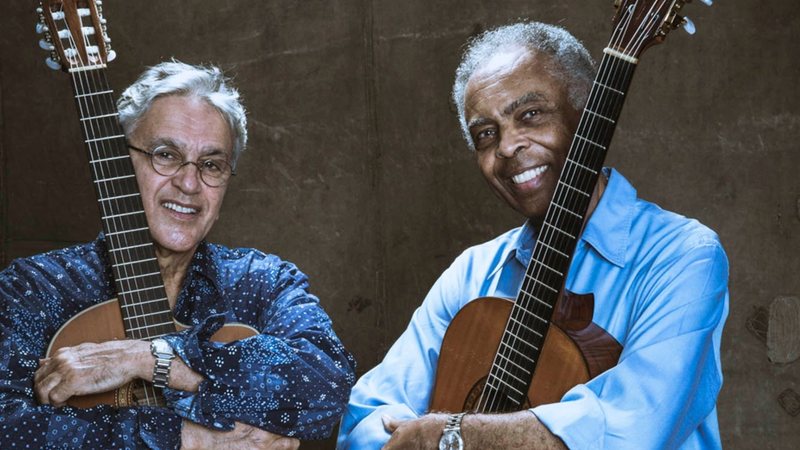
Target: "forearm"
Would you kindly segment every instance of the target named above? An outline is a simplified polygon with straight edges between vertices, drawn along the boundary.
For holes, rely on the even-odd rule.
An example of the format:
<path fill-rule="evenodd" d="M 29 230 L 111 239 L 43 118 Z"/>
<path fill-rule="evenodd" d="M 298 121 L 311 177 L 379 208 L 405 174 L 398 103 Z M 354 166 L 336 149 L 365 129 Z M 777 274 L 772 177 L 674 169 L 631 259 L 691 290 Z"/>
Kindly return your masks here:
<path fill-rule="evenodd" d="M 567 449 L 560 439 L 554 435 L 538 420 L 534 414 L 527 410 L 514 413 L 502 414 L 467 414 L 462 421 L 462 433 L 466 450 L 475 449 L 530 449 L 534 448 L 538 450 Z"/>

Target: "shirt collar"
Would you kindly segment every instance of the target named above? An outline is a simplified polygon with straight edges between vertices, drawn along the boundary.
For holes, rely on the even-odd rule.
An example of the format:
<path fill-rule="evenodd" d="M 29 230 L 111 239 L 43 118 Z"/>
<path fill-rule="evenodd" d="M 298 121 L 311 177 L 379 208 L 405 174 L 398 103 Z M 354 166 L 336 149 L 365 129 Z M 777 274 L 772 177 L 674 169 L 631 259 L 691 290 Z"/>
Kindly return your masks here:
<path fill-rule="evenodd" d="M 197 273 L 203 276 L 212 282 L 217 291 L 221 291 L 221 286 L 220 273 L 218 265 L 218 256 L 215 247 L 204 240 L 199 243 L 191 262 L 189 272 L 192 273 Z"/>
<path fill-rule="evenodd" d="M 625 259 L 630 238 L 630 231 L 635 208 L 636 190 L 617 170 L 609 168 L 603 168 L 603 174 L 608 177 L 608 183 L 600 200 L 581 236 L 581 240 L 589 244 L 603 257 L 610 262 L 620 267 L 625 267 Z M 528 220 L 519 230 L 516 242 L 509 254 L 503 259 L 502 266 L 513 257 L 524 266 L 528 265 L 536 238 L 536 231 Z"/>

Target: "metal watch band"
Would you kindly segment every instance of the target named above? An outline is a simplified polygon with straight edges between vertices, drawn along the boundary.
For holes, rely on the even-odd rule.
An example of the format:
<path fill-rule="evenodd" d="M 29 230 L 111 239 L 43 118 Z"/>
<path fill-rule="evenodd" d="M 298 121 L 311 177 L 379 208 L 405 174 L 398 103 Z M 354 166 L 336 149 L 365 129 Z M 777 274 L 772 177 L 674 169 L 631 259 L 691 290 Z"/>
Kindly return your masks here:
<path fill-rule="evenodd" d="M 444 428 L 442 436 L 439 443 L 439 450 L 463 450 L 464 443 L 461 434 L 461 423 L 466 412 L 460 412 L 462 413 L 453 414 L 449 416 Z"/>
<path fill-rule="evenodd" d="M 172 349 L 166 341 L 160 338 L 158 338 L 151 341 L 151 352 L 156 358 L 154 367 L 152 384 L 158 388 L 166 388 L 169 383 L 170 372 L 172 360 L 174 359 L 174 354 Z"/>

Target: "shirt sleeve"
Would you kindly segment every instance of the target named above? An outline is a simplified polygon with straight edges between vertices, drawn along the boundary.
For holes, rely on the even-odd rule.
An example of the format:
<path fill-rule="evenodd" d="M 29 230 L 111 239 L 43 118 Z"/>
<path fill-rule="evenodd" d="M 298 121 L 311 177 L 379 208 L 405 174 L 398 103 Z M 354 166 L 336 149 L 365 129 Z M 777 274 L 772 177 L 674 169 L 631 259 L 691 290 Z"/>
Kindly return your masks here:
<path fill-rule="evenodd" d="M 81 279 L 86 275 L 77 271 L 63 271 L 58 265 L 48 266 L 46 261 L 19 260 L 0 274 L 0 367 L 0 448 L 80 448 L 95 449 L 124 448 L 179 449 L 182 418 L 163 408 L 114 408 L 104 405 L 86 409 L 67 407 L 58 408 L 39 404 L 35 397 L 33 386 L 34 375 L 39 366 L 39 358 L 44 357 L 51 333 L 64 313 L 58 286 L 74 293 L 93 282 Z"/>
<path fill-rule="evenodd" d="M 330 435 L 343 412 L 354 378 L 354 359 L 344 348 L 332 329 L 330 320 L 320 306 L 317 298 L 307 292 L 308 284 L 306 277 L 292 264 L 283 261 L 273 283 L 266 283 L 264 289 L 238 295 L 252 295 L 260 311 L 258 328 L 261 334 L 227 344 L 209 341 L 209 337 L 221 324 L 212 318 L 186 331 L 165 337 L 181 359 L 205 378 L 195 394 L 166 389 L 168 402 L 180 415 L 207 427 L 223 430 L 233 429 L 235 421 L 243 422 L 277 434 L 305 439 L 321 439 Z"/>
<path fill-rule="evenodd" d="M 571 449 L 613 448 L 617 449 L 676 448 L 684 445 L 686 440 L 715 410 L 715 403 L 722 381 L 719 349 L 722 326 L 728 310 L 728 262 L 721 247 L 717 241 L 694 248 L 678 257 L 667 260 L 650 268 L 642 277 L 646 280 L 639 290 L 633 319 L 623 346 L 623 350 L 618 364 L 595 378 L 568 391 L 559 403 L 539 406 L 531 411 Z M 701 429 L 693 438 L 702 440 L 703 433 Z M 707 448 L 701 441 L 690 447 Z"/>
<path fill-rule="evenodd" d="M 354 388 L 339 430 L 337 449 L 369 450 L 382 448 L 391 436 L 384 429 L 381 418 L 384 414 L 399 419 L 413 419 L 425 414 L 430 399 L 442 340 L 448 325 L 460 307 L 461 289 L 465 271 L 463 262 L 467 259 L 462 255 L 452 266 L 445 271 L 433 286 L 420 307 L 415 311 L 407 328 L 390 349 L 381 363 L 361 377 Z"/>

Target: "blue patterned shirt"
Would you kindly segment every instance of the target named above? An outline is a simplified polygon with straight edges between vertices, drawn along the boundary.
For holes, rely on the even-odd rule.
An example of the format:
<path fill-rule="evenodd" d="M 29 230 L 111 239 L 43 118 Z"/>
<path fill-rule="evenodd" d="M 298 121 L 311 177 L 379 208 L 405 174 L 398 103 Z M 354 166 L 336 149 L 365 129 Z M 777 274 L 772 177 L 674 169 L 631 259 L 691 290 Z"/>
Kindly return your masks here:
<path fill-rule="evenodd" d="M 52 336 L 69 318 L 88 307 L 115 296 L 105 242 L 102 236 L 90 243 L 17 260 L 0 273 L 0 448 L 179 448 L 183 417 L 216 430 L 231 430 L 236 420 L 279 434 L 307 440 L 330 436 L 343 411 L 354 379 L 354 361 L 331 328 L 331 322 L 314 295 L 309 294 L 307 277 L 290 263 L 252 249 L 231 249 L 202 241 L 194 256 L 175 307 L 175 319 L 193 327 L 166 337 L 182 360 L 205 378 L 196 394 L 165 389 L 169 408 L 145 407 L 117 409 L 103 405 L 87 409 L 41 405 L 34 399 L 33 378 Z M 256 336 L 225 345 L 207 340 L 224 321 L 244 323 L 262 332 Z"/>
<path fill-rule="evenodd" d="M 610 181 L 576 245 L 565 287 L 574 294 L 594 294 L 594 321 L 624 346 L 618 364 L 584 384 L 573 387 L 557 403 L 538 406 L 531 411 L 571 449 L 708 449 L 721 447 L 715 404 L 722 382 L 720 347 L 722 329 L 728 310 L 728 261 L 716 235 L 698 222 L 663 210 L 637 198 L 635 189 L 617 171 L 606 171 Z M 527 224 L 483 244 L 467 249 L 440 277 L 413 316 L 408 327 L 391 348 L 382 363 L 363 376 L 354 387 L 339 433 L 338 449 L 372 450 L 380 448 L 390 437 L 381 424 L 381 416 L 385 414 L 401 419 L 414 419 L 426 413 L 443 336 L 454 315 L 469 301 L 484 296 L 515 298 L 536 241 L 536 231 Z"/>

